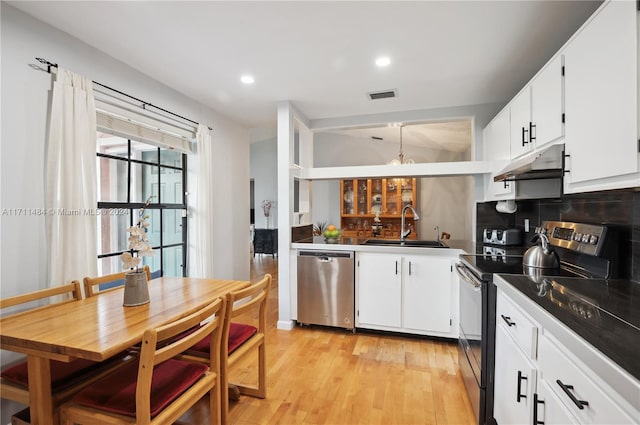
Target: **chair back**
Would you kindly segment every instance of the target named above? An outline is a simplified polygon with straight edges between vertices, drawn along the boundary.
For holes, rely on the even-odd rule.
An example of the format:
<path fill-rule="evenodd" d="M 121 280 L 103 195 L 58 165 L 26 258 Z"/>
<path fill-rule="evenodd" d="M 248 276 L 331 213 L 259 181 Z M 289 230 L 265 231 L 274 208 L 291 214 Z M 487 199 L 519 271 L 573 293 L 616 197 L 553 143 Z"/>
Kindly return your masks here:
<path fill-rule="evenodd" d="M 257 310 L 258 314 L 258 333 L 264 333 L 266 330 L 266 324 L 267 302 L 272 278 L 270 274 L 266 274 L 261 280 L 245 288 L 232 292 L 227 295 L 227 324 L 231 323 L 231 319 L 238 317 L 253 310 Z M 225 325 L 227 333 L 229 327 Z M 226 334 L 225 339 L 229 336 Z"/>
<path fill-rule="evenodd" d="M 220 343 L 221 343 L 226 302 L 222 297 L 203 308 L 194 311 L 182 318 L 154 329 L 149 329 L 144 332 L 138 372 L 136 394 L 136 411 L 137 421 L 147 424 L 150 420 L 151 389 L 154 367 L 159 364 L 176 356 L 190 348 L 204 338 L 210 335 L 211 344 L 210 348 L 209 369 L 219 377 L 220 371 Z"/>
<path fill-rule="evenodd" d="M 42 302 L 46 300 L 49 304 L 31 308 L 23 308 L 31 312 L 40 309 L 46 308 L 50 305 L 75 301 L 82 299 L 80 284 L 77 280 L 74 280 L 68 284 L 36 291 L 29 293 L 6 298 L 0 300 L 0 310 L 37 301 Z M 52 297 L 61 297 L 66 295 L 66 299 L 52 299 Z M 19 311 L 14 314 L 20 314 Z"/>
<path fill-rule="evenodd" d="M 83 279 L 85 295 L 87 298 L 95 295 L 99 292 L 104 292 L 116 289 L 125 284 L 125 276 L 127 272 L 123 270 L 123 272 L 116 273 L 98 277 L 86 277 Z M 143 268 L 146 274 L 148 282 L 151 279 L 151 272 L 149 266 L 146 264 Z M 108 287 L 99 288 L 101 284 Z"/>

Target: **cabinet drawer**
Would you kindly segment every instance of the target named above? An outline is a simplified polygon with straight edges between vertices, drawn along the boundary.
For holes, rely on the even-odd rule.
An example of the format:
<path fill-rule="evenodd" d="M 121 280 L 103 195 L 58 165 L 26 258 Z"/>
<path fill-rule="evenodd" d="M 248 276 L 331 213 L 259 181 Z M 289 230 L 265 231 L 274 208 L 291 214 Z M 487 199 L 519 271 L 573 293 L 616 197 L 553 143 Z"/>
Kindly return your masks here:
<path fill-rule="evenodd" d="M 536 359 L 537 347 L 538 325 L 525 313 L 510 300 L 499 289 L 498 294 L 496 312 L 496 323 L 500 326 L 504 326 L 509 334 L 512 336 L 519 346 L 529 358 Z"/>
<path fill-rule="evenodd" d="M 542 378 L 552 389 L 567 408 L 582 424 L 631 424 L 636 422 L 610 397 L 616 397 L 615 393 L 608 391 L 587 377 L 595 374 L 591 370 L 577 363 L 573 355 L 567 355 L 565 349 L 544 334 L 540 337 L 538 349 L 538 360 Z"/>

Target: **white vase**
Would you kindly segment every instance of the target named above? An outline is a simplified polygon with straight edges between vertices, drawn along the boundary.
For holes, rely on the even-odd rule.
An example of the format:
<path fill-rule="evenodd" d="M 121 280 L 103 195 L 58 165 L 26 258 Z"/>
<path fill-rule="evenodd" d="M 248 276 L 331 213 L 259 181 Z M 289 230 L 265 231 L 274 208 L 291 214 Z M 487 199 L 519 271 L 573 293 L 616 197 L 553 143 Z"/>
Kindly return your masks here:
<path fill-rule="evenodd" d="M 265 216 L 265 228 L 268 229 L 270 228 L 270 216 Z"/>

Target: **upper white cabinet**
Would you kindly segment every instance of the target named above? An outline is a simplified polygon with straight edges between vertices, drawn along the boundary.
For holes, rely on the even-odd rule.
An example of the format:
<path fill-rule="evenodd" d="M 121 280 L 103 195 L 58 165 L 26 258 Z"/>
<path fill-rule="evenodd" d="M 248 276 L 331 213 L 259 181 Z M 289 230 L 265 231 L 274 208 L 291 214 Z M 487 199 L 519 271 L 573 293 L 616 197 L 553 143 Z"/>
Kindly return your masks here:
<path fill-rule="evenodd" d="M 589 20 L 581 27 L 567 43 L 505 107 L 509 116 L 510 160 L 518 158 L 534 149 L 538 150 L 548 144 L 565 142 L 565 160 L 564 193 L 575 193 L 626 188 L 640 186 L 639 90 L 638 86 L 640 14 L 634 1 L 605 1 Z M 506 196 L 497 187 L 486 183 L 486 200 L 496 200 Z M 495 118 L 488 126 L 488 140 L 495 140 Z M 491 149 L 490 143 L 485 141 L 485 149 Z M 487 155 L 486 160 L 495 159 Z"/>
<path fill-rule="evenodd" d="M 509 161 L 511 154 L 511 139 L 510 116 L 510 111 L 509 107 L 505 107 L 483 130 L 483 138 L 485 150 L 484 155 L 484 160 L 496 161 L 500 160 Z M 486 178 L 486 200 L 512 199 L 515 193 L 514 188 L 515 184 L 512 182 L 493 182 L 493 176 L 489 174 Z"/>
<path fill-rule="evenodd" d="M 562 65 L 562 57 L 558 55 L 550 61 L 522 91 L 510 102 L 511 120 L 511 159 L 515 158 L 530 151 L 541 147 L 562 137 L 564 132 L 563 122 L 562 85 L 563 74 Z"/>
<path fill-rule="evenodd" d="M 510 126 L 511 158 L 515 158 L 529 151 L 531 146 L 529 133 L 531 122 L 531 86 L 527 85 L 509 104 L 511 119 Z"/>
<path fill-rule="evenodd" d="M 564 136 L 563 113 L 563 70 L 562 57 L 557 54 L 539 73 L 534 79 L 531 84 L 531 123 L 529 131 L 529 145 L 538 148 L 557 140 Z"/>
<path fill-rule="evenodd" d="M 563 52 L 565 67 L 565 111 L 566 115 L 565 132 L 566 173 L 564 184 L 564 193 L 571 193 L 638 186 L 640 182 L 638 145 L 638 46 L 637 42 L 638 22 L 638 12 L 634 1 L 612 1 L 604 4 L 567 44 Z"/>

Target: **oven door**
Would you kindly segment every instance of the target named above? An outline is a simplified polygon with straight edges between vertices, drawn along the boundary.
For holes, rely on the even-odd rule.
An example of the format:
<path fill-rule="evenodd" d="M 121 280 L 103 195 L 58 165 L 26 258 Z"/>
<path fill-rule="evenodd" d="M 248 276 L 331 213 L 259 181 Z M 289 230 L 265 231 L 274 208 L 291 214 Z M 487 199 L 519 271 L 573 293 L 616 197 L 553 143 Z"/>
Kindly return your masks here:
<path fill-rule="evenodd" d="M 460 296 L 460 347 L 465 353 L 478 386 L 482 388 L 486 386 L 486 380 L 482 373 L 483 355 L 483 338 L 484 330 L 483 325 L 485 321 L 483 318 L 483 299 L 487 287 L 487 283 L 480 280 L 467 268 L 463 264 L 457 263 L 456 270 L 461 279 L 459 292 Z"/>

